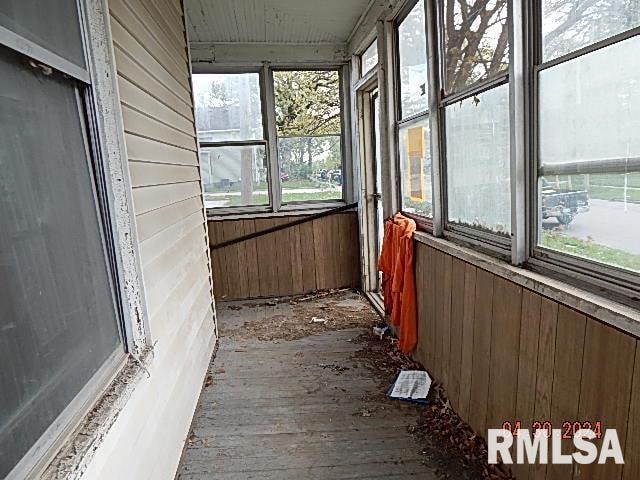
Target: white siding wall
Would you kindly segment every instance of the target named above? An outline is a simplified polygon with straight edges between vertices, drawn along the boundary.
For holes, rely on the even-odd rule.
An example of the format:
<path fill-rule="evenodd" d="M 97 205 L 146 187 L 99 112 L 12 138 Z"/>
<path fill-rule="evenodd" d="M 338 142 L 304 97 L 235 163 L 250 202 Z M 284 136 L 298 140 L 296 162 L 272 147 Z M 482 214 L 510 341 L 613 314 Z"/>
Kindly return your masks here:
<path fill-rule="evenodd" d="M 174 476 L 215 340 L 214 308 L 212 298 L 205 211 L 203 207 L 193 115 L 184 19 L 180 0 L 109 0 L 110 20 L 133 195 L 139 246 L 149 315 L 149 325 L 154 354 L 149 367 L 150 378 L 146 378 L 138 385 L 101 445 L 85 474 L 85 478 L 168 479 Z"/>

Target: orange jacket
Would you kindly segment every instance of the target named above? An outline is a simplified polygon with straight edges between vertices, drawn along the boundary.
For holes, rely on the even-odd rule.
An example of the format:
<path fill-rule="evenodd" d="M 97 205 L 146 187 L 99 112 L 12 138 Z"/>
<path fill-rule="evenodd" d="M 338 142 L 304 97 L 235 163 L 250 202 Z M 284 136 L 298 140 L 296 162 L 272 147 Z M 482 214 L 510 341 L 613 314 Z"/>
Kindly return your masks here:
<path fill-rule="evenodd" d="M 405 353 L 410 353 L 415 348 L 417 341 L 417 322 L 416 291 L 414 269 L 414 254 L 413 235 L 416 229 L 415 221 L 398 213 L 392 219 L 385 222 L 383 246 L 378 266 L 378 270 L 384 274 L 382 283 L 386 313 L 390 315 L 392 324 L 399 328 L 399 347 Z"/>

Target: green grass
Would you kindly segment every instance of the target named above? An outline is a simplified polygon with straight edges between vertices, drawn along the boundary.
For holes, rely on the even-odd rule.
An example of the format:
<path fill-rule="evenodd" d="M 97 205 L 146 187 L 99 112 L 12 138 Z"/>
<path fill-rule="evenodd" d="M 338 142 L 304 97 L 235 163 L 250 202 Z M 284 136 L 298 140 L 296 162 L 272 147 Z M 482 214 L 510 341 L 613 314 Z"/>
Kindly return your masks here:
<path fill-rule="evenodd" d="M 309 201 L 338 200 L 341 198 L 341 191 L 324 191 L 326 192 L 308 193 L 297 193 L 293 192 L 289 193 L 284 193 L 282 199 L 283 203 Z M 225 200 L 229 203 L 223 206 L 234 206 L 245 205 L 240 196 L 230 196 L 228 197 L 219 197 L 215 200 Z M 250 205 L 265 205 L 269 202 L 267 194 L 254 194 Z"/>
<path fill-rule="evenodd" d="M 623 201 L 624 190 L 620 188 L 614 188 L 602 186 L 597 186 L 591 185 L 589 189 L 589 195 L 591 199 Z M 629 188 L 627 191 L 627 201 L 634 202 L 640 202 L 640 189 L 633 189 Z"/>
<path fill-rule="evenodd" d="M 598 244 L 594 242 L 569 237 L 555 232 L 543 232 L 541 244 L 544 247 L 582 257 L 606 264 L 640 272 L 640 255 L 630 253 L 617 249 Z"/>

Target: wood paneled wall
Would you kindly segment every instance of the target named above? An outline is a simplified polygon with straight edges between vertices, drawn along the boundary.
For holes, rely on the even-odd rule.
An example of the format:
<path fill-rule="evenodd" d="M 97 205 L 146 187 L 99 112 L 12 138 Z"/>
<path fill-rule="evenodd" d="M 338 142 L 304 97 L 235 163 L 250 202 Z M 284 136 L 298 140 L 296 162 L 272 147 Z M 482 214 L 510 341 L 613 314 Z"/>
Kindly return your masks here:
<path fill-rule="evenodd" d="M 529 428 L 533 420 L 551 421 L 554 428 L 560 428 L 563 421 L 601 421 L 604 428 L 616 428 L 625 456 L 625 465 L 556 465 L 518 466 L 513 469 L 518 479 L 549 479 L 630 480 L 640 478 L 640 381 L 640 358 L 637 339 L 556 302 L 429 246 L 416 243 L 416 273 L 419 320 L 419 342 L 416 355 L 435 379 L 444 385 L 454 409 L 480 434 L 486 437 L 486 428 L 500 428 L 504 421 L 520 420 L 523 428 Z"/>
<path fill-rule="evenodd" d="M 321 218 L 244 242 L 212 251 L 212 259 L 214 282 L 214 293 L 217 299 L 239 299 L 300 294 L 326 289 L 347 287 L 358 288 L 360 284 L 360 263 L 357 213 L 349 212 Z M 209 222 L 209 236 L 211 245 L 298 219 L 298 216 L 214 221 Z"/>

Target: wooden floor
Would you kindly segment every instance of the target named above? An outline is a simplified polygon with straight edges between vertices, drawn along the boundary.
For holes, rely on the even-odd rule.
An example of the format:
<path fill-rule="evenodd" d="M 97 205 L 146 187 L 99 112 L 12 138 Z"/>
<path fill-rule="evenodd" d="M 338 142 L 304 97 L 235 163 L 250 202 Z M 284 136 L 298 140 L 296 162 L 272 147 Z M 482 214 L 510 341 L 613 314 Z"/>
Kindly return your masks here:
<path fill-rule="evenodd" d="M 350 293 L 338 303 L 320 299 L 300 304 L 258 302 L 228 303 L 219 306 L 220 346 L 201 395 L 177 475 L 178 479 L 262 479 L 326 479 L 419 478 L 428 480 L 440 478 L 420 454 L 420 447 L 407 432 L 407 426 L 416 421 L 416 405 L 384 399 L 379 380 L 353 358 L 359 347 L 356 337 L 368 329 L 375 317 L 369 305 L 356 294 Z M 313 316 L 320 314 L 328 323 L 313 322 Z M 344 320 L 344 312 L 356 312 L 348 320 Z M 354 328 L 340 329 L 351 326 L 350 322 L 361 323 Z M 332 309 L 341 313 L 332 317 Z"/>

